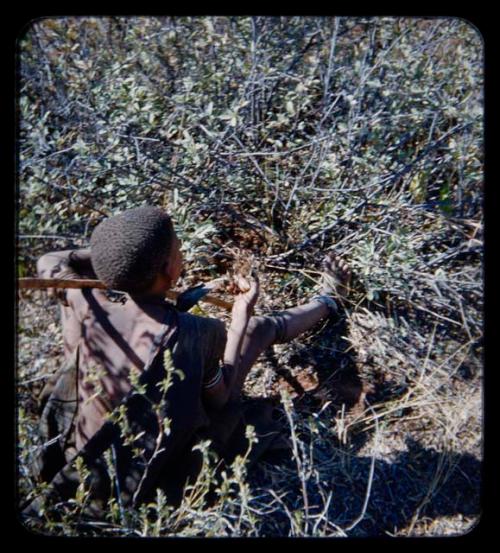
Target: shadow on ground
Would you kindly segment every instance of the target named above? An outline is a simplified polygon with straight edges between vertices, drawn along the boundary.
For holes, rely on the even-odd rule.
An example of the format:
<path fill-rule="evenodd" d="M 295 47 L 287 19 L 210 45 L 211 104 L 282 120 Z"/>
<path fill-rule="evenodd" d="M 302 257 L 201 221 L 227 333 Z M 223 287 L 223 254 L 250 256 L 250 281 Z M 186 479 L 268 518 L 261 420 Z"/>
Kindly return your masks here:
<path fill-rule="evenodd" d="M 415 516 L 420 521 L 453 516 L 476 517 L 480 512 L 480 483 L 481 463 L 472 455 L 453 452 L 442 453 L 424 447 L 412 439 L 406 439 L 406 450 L 395 454 L 390 460 L 376 459 L 367 511 L 362 521 L 350 532 L 350 536 L 380 536 L 410 527 Z M 291 347 L 293 351 L 284 367 L 271 349 L 265 357 L 278 372 L 283 386 L 293 393 L 295 410 L 307 416 L 329 401 L 329 417 L 336 417 L 344 404 L 344 412 L 365 408 L 365 397 L 371 402 L 380 398 L 395 399 L 405 393 L 405 389 L 391 390 L 382 383 L 366 383 L 358 372 L 355 352 L 342 337 L 347 335 L 345 319 L 327 325 L 315 336 L 314 344 Z M 372 436 L 372 431 L 352 435 L 348 445 L 335 443 L 338 459 L 331 458 L 332 450 L 327 447 L 321 456 L 324 462 L 326 452 L 328 469 L 324 470 L 323 489 L 334 493 L 327 519 L 344 528 L 348 528 L 362 511 L 373 460 L 371 456 L 355 456 Z M 274 484 L 268 480 L 271 471 L 256 465 L 250 475 L 256 490 L 269 489 Z M 289 466 L 291 475 L 295 470 L 290 451 L 268 454 L 263 460 L 275 465 Z M 311 481 L 309 492 L 311 505 L 318 505 L 318 514 L 323 504 L 316 484 Z M 282 512 L 277 514 L 276 524 L 286 532 L 290 523 Z M 298 479 L 296 488 L 289 497 L 301 497 Z M 279 390 L 272 398 L 278 404 Z M 308 384 L 314 380 L 313 386 L 308 390 Z M 311 368 L 315 378 L 310 378 Z M 336 440 L 331 434 L 328 439 Z"/>
<path fill-rule="evenodd" d="M 460 515 L 471 517 L 479 514 L 480 508 L 479 492 L 480 488 L 480 462 L 472 455 L 449 452 L 444 455 L 431 449 L 426 449 L 409 439 L 406 444 L 408 449 L 396 456 L 392 463 L 380 460 L 375 461 L 372 487 L 366 517 L 356 528 L 354 535 L 384 535 L 386 531 L 390 532 L 407 527 L 417 512 L 420 519 L 427 517 L 432 520 L 440 517 Z M 345 525 L 349 525 L 361 513 L 372 461 L 371 457 L 356 457 L 351 460 L 350 472 L 353 476 L 352 480 L 338 492 L 330 516 Z M 443 474 L 434 490 L 434 483 L 439 473 Z"/>
<path fill-rule="evenodd" d="M 424 448 L 417 442 L 408 439 L 406 451 L 398 453 L 391 462 L 366 456 L 356 457 L 351 449 L 347 468 L 341 460 L 335 460 L 327 474 L 322 470 L 322 490 L 332 493 L 332 499 L 325 518 L 344 530 L 351 537 L 370 537 L 385 536 L 410 527 L 414 519 L 430 523 L 442 517 L 454 517 L 458 515 L 469 518 L 480 517 L 480 482 L 481 464 L 473 455 L 450 452 L 443 454 L 432 449 Z M 256 494 L 268 493 L 274 483 L 270 477 L 273 469 L 262 463 L 253 468 L 249 474 L 252 490 Z M 318 491 L 317 484 L 311 479 L 308 486 L 309 512 L 311 516 L 319 515 L 323 510 L 324 503 Z M 301 496 L 300 481 L 288 480 L 288 508 L 294 510 L 301 507 Z M 269 536 L 280 527 L 280 535 L 287 535 L 291 525 L 283 511 L 279 510 L 273 516 L 273 530 L 269 530 Z M 371 487 L 365 515 L 352 529 L 348 530 L 361 514 L 367 493 L 372 463 L 374 467 Z M 294 460 L 281 458 L 281 464 L 289 465 L 290 473 L 293 473 Z M 279 491 L 283 491 L 280 484 Z"/>
<path fill-rule="evenodd" d="M 276 384 L 271 397 L 278 399 L 280 388 L 285 388 L 295 400 L 296 404 L 309 403 L 323 404 L 327 401 L 331 401 L 336 407 L 340 407 L 344 403 L 346 408 L 351 408 L 359 402 L 365 389 L 357 369 L 355 353 L 343 337 L 347 332 L 345 318 L 330 322 L 314 335 L 313 343 L 305 344 L 301 341 L 292 341 L 286 344 L 286 351 L 278 361 L 275 351 L 271 348 L 264 354 L 267 362 L 272 366 L 278 377 Z"/>

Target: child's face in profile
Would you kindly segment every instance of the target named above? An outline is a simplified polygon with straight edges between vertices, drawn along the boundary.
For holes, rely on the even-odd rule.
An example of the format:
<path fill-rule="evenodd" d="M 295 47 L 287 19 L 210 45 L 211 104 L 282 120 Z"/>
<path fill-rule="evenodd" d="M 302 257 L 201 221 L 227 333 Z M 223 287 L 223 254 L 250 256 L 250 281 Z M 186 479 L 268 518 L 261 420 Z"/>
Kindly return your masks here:
<path fill-rule="evenodd" d="M 171 253 L 170 274 L 172 281 L 172 285 L 175 285 L 181 274 L 183 266 L 183 258 L 182 253 L 180 248 L 182 243 L 176 234 L 174 235 Z"/>

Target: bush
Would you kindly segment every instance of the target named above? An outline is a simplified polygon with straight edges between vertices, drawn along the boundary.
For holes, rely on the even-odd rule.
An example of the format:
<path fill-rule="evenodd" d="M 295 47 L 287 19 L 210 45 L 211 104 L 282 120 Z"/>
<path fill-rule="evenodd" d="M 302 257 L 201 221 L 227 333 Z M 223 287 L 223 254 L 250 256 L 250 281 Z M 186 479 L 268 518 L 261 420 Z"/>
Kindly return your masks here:
<path fill-rule="evenodd" d="M 187 282 L 216 276 L 226 270 L 237 249 L 252 253 L 260 265 L 263 288 L 261 310 L 287 308 L 310 295 L 324 250 L 332 249 L 349 261 L 356 278 L 346 311 L 346 340 L 328 333 L 316 346 L 322 395 L 288 406 L 301 430 L 290 466 L 256 468 L 244 505 L 246 474 L 238 473 L 239 499 L 229 494 L 212 512 L 201 505 L 181 517 L 158 504 L 159 520 L 153 530 L 138 513 L 134 533 L 166 535 L 309 535 L 444 534 L 464 532 L 476 520 L 481 431 L 482 312 L 483 46 L 477 31 L 465 21 L 453 18 L 173 17 L 66 17 L 35 20 L 20 40 L 19 147 L 19 276 L 33 273 L 35 259 L 46 250 L 87 245 L 91 231 L 102 217 L 145 203 L 163 206 L 171 212 L 187 251 Z M 53 348 L 30 349 L 35 340 L 43 341 L 43 321 L 32 319 L 50 304 L 36 292 L 19 301 L 19 397 L 32 398 L 39 366 L 57 358 Z M 348 351 L 356 353 L 353 365 L 365 391 L 355 408 L 329 385 L 346 372 L 341 363 Z M 280 378 L 268 357 L 253 370 L 246 392 L 269 395 Z M 281 370 L 292 374 L 292 362 L 307 355 L 304 343 L 279 347 Z M 23 448 L 21 467 L 34 440 L 34 414 L 28 410 L 19 419 Z M 92 532 L 119 534 L 128 531 L 118 519 Z M 390 495 L 410 493 L 395 514 Z M 391 464 L 406 488 L 389 478 L 381 480 Z M 29 477 L 22 470 L 23 493 L 29 493 Z"/>

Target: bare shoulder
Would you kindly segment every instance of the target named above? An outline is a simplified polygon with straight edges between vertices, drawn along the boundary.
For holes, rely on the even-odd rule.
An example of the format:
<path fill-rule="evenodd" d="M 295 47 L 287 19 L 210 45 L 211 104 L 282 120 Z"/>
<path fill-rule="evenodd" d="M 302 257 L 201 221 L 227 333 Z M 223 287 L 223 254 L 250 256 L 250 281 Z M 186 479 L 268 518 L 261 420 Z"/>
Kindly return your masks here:
<path fill-rule="evenodd" d="M 204 344 L 208 346 L 216 346 L 220 342 L 225 342 L 227 336 L 226 329 L 224 322 L 216 318 L 202 316 L 182 312 L 184 313 L 179 313 L 180 317 L 180 320 L 186 334 L 196 338 Z"/>

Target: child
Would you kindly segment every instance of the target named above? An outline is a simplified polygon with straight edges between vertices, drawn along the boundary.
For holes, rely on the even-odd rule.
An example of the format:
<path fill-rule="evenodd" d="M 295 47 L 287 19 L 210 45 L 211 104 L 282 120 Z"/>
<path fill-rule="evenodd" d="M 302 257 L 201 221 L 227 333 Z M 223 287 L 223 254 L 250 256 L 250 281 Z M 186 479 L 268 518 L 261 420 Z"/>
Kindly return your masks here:
<path fill-rule="evenodd" d="M 77 452 L 86 451 L 112 414 L 133 391 L 133 375 L 139 375 L 150 365 L 153 354 L 162 358 L 164 349 L 171 351 L 174 367 L 182 371 L 184 379 L 175 378 L 168 396 L 168 416 L 171 426 L 162 448 L 163 460 L 154 477 L 149 479 L 149 491 L 161 486 L 178 499 L 187 476 L 196 474 L 189 457 L 193 445 L 200 436 L 210 438 L 219 454 L 229 460 L 242 448 L 235 436 L 244 424 L 253 424 L 260 438 L 258 448 L 261 454 L 276 434 L 268 408 L 252 414 L 242 406 L 241 393 L 245 377 L 260 354 L 272 344 L 291 340 L 323 319 L 338 312 L 335 303 L 330 296 L 337 285 L 337 293 L 345 291 L 349 274 L 345 265 L 331 256 L 326 258 L 323 284 L 320 294 L 304 305 L 292 308 L 275 315 L 252 316 L 259 294 L 258 276 L 237 276 L 240 293 L 236 294 L 228 332 L 220 320 L 179 312 L 164 296 L 177 283 L 182 271 L 181 243 L 174 230 L 170 217 L 162 209 L 147 206 L 128 210 L 101 222 L 93 232 L 89 250 L 65 251 L 46 254 L 37 263 L 40 278 L 99 278 L 112 290 L 126 292 L 118 302 L 110 293 L 99 289 L 66 289 L 57 293 L 61 302 L 65 355 L 68 360 L 77 357 L 77 408 L 72 439 L 65 440 L 64 460 L 42 469 L 42 478 L 49 481 Z M 137 498 L 142 476 L 138 476 L 130 486 L 129 498 Z M 57 388 L 66 389 L 61 383 L 52 393 L 50 406 L 57 405 Z M 134 480 L 129 474 L 123 481 Z"/>

